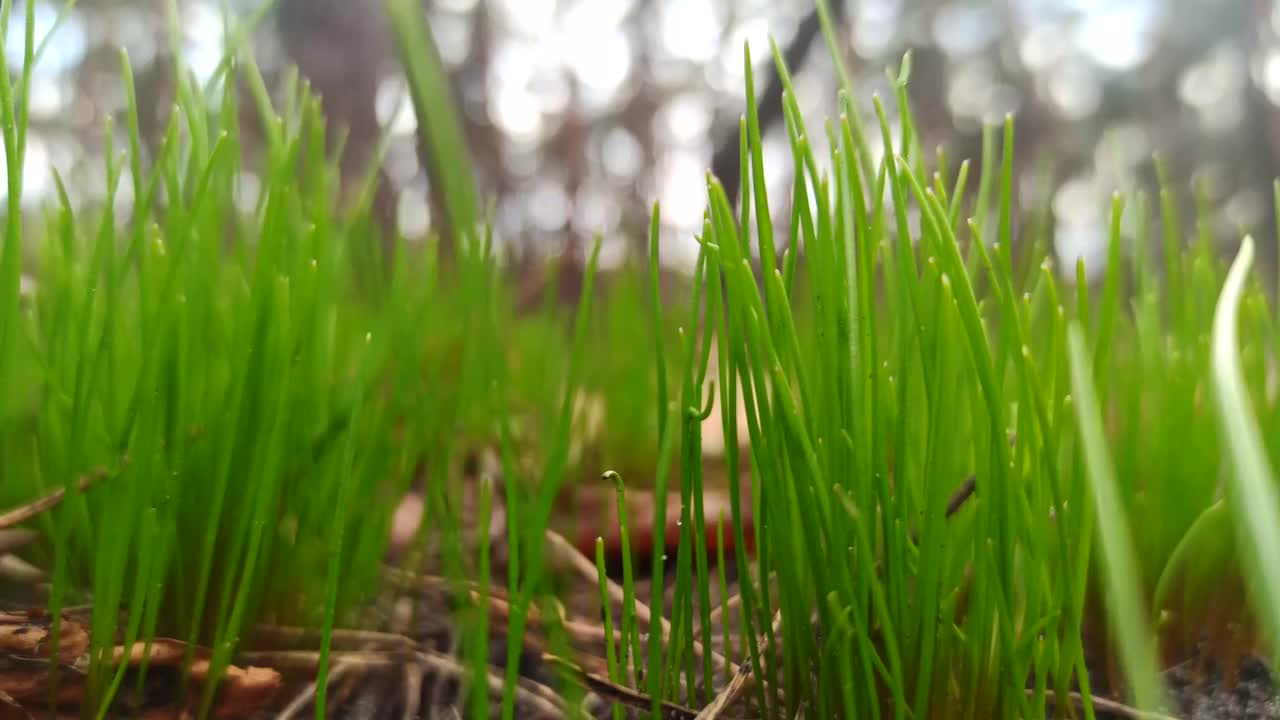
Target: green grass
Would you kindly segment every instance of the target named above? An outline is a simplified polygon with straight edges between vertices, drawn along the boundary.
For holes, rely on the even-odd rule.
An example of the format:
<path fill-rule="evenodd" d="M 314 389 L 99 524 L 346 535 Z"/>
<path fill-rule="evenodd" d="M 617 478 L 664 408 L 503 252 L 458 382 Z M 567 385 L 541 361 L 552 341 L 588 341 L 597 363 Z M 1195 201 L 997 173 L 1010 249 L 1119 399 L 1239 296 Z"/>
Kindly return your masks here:
<path fill-rule="evenodd" d="M 1213 322 L 1213 367 L 1216 415 L 1228 448 L 1228 497 L 1238 523 L 1239 546 L 1244 548 L 1244 561 L 1250 576 L 1250 589 L 1269 634 L 1276 638 L 1280 625 L 1280 559 L 1275 553 L 1280 544 L 1280 517 L 1274 475 L 1262 439 L 1262 431 L 1254 415 L 1238 349 L 1239 307 L 1254 254 L 1253 240 L 1246 236 L 1227 277 Z"/>
<path fill-rule="evenodd" d="M 1132 704 L 1154 710 L 1166 702 L 1155 673 L 1191 631 L 1214 619 L 1213 579 L 1242 575 L 1251 592 L 1240 614 L 1280 633 L 1275 468 L 1280 458 L 1280 401 L 1273 390 L 1280 316 L 1251 267 L 1250 240 L 1229 272 L 1212 247 L 1211 220 L 1199 202 L 1194 239 L 1182 234 L 1182 189 L 1158 162 L 1159 195 L 1112 199 L 1106 271 L 1096 287 L 1083 282 L 1083 266 L 1056 267 L 1046 224 L 1014 217 L 1014 122 L 988 128 L 975 184 L 968 165 L 922 149 L 907 100 L 908 58 L 867 126 L 847 69 L 838 61 L 841 114 L 810 131 L 776 49 L 795 175 L 789 198 L 768 196 L 758 116 L 750 103 L 742 122 L 742 198 L 728 198 L 712 177 L 689 298 L 658 293 L 660 210 L 654 208 L 649 261 L 595 293 L 596 240 L 578 306 L 518 313 L 478 195 L 430 33 L 414 0 L 388 2 L 457 254 L 399 242 L 385 259 L 369 211 L 373 176 L 345 195 L 327 144 L 320 104 L 294 76 L 269 90 L 234 28 L 231 56 L 203 86 L 177 63 L 177 106 L 156 154 L 143 152 L 127 57 L 122 60 L 127 148 L 106 147 L 105 203 L 73 208 L 65 192 L 38 217 L 23 217 L 20 188 L 31 65 L 37 53 L 28 13 L 24 72 L 0 79 L 0 115 L 10 188 L 0 282 L 0 500 L 15 505 L 97 472 L 99 482 L 35 521 L 43 540 L 26 554 L 49 572 L 49 609 L 93 600 L 89 712 L 101 716 L 129 687 L 106 655 L 116 643 L 171 635 L 212 648 L 215 673 L 223 671 L 258 622 L 321 628 L 324 674 L 332 628 L 352 624 L 380 588 L 390 514 L 420 471 L 427 477 L 427 511 L 406 569 L 433 567 L 458 585 L 479 577 L 482 602 L 490 592 L 489 505 L 506 505 L 511 614 L 503 697 L 470 682 L 467 713 L 512 716 L 521 636 L 532 611 L 548 619 L 555 586 L 541 548 L 557 501 L 610 467 L 620 505 L 629 485 L 655 489 L 654 527 L 665 524 L 667 489 L 678 492 L 681 526 L 673 565 L 639 557 L 624 526 L 624 608 L 603 618 L 619 631 L 606 660 L 615 680 L 640 675 L 656 716 L 664 699 L 701 708 L 726 681 L 695 648 L 712 646 L 710 585 L 726 586 L 722 546 L 709 549 L 701 427 L 715 413 L 727 438 L 737 437 L 741 397 L 750 449 L 728 442 L 723 463 L 732 512 L 714 527 L 731 538 L 742 598 L 734 629 L 757 679 L 746 695 L 764 717 L 1045 717 L 1048 693 L 1089 692 L 1086 661 L 1114 667 Z M 480 521 L 463 517 L 463 458 L 483 446 L 500 451 L 502 483 L 480 482 Z M 457 613 L 463 658 L 474 678 L 488 672 L 488 614 L 464 605 Z M 240 103 L 251 102 L 266 139 L 261 158 L 243 158 Z M 606 421 L 594 439 L 574 409 L 582 397 L 601 397 Z M 246 171 L 261 177 L 261 194 L 248 212 L 234 203 Z M 129 216 L 116 216 L 112 201 L 127 170 L 135 200 Z M 949 498 L 971 476 L 977 493 L 954 513 Z M 748 96 L 754 96 L 753 57 L 744 55 Z M 636 581 L 654 577 L 652 596 L 637 598 Z M 886 153 L 873 156 L 867 132 L 877 132 Z M 639 621 L 638 600 L 654 610 L 647 628 Z M 36 281 L 30 296 L 20 294 L 24 272 Z M 837 37 L 820 2 L 828 45 Z"/>

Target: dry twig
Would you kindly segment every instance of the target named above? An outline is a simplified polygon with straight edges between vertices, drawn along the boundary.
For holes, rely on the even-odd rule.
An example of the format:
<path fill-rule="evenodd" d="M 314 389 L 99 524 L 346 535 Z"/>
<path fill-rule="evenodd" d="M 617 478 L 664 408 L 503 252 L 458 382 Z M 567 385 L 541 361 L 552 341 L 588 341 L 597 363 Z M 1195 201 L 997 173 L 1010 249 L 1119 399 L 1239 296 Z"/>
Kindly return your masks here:
<path fill-rule="evenodd" d="M 557 560 L 563 565 L 572 569 L 593 585 L 598 584 L 598 574 L 594 563 L 580 552 L 576 547 L 562 536 L 548 528 L 546 534 L 553 561 Z M 730 674 L 736 674 L 739 668 L 736 663 L 729 662 L 724 655 L 712 649 L 704 649 L 699 641 L 693 639 L 692 646 L 694 658 L 700 660 L 707 652 L 711 657 L 713 668 L 717 673 L 723 673 L 727 667 Z M 612 603 L 622 605 L 625 597 L 623 589 L 611 579 L 606 579 L 606 589 Z M 651 623 L 652 612 L 649 607 L 635 598 L 636 619 L 642 626 Z M 660 621 L 663 643 L 669 642 L 671 630 L 669 622 L 664 616 Z"/>
<path fill-rule="evenodd" d="M 580 666 L 564 658 L 545 652 L 541 655 L 542 660 L 560 669 L 585 688 L 598 694 L 608 700 L 638 709 L 651 710 L 653 701 L 651 697 L 643 693 L 615 683 L 606 677 L 589 672 Z M 663 717 L 669 720 L 695 720 L 697 713 L 691 709 L 668 701 L 662 701 Z"/>
<path fill-rule="evenodd" d="M 451 656 L 430 650 L 421 649 L 410 652 L 390 651 L 343 651 L 330 653 L 335 674 L 342 667 L 342 674 L 358 670 L 368 672 L 378 670 L 388 671 L 401 669 L 408 665 L 417 667 L 438 678 L 461 681 L 467 676 L 468 669 Z M 517 702 L 540 717 L 560 718 L 566 716 L 568 708 L 563 699 L 553 689 L 522 676 L 515 689 Z M 319 665 L 319 651 L 266 651 L 240 654 L 245 661 L 266 664 L 276 668 L 300 672 L 317 672 Z M 504 688 L 504 673 L 490 666 L 486 681 L 491 694 L 500 698 Z M 290 704 L 303 708 L 314 698 L 314 683 Z"/>
<path fill-rule="evenodd" d="M 334 628 L 330 640 L 332 650 L 414 650 L 419 646 L 414 640 L 404 635 L 394 633 Z M 312 647 L 321 641 L 323 633 L 318 629 L 291 626 L 261 625 L 254 629 L 255 638 L 263 645 L 271 647 L 298 646 Z"/>
<path fill-rule="evenodd" d="M 749 660 L 741 665 L 738 672 L 734 675 L 731 681 L 716 697 L 713 701 L 698 712 L 695 720 L 718 720 L 723 712 L 737 702 L 747 687 L 751 676 L 751 665 Z"/>
<path fill-rule="evenodd" d="M 1128 718 L 1132 720 L 1178 720 L 1178 718 L 1160 713 L 1137 709 L 1120 702 L 1091 695 L 1089 699 L 1096 711 L 1101 711 Z M 1066 694 L 1066 698 L 1079 710 L 1083 712 L 1085 696 L 1079 692 L 1073 691 Z M 1046 701 L 1055 702 L 1058 695 L 1051 689 L 1043 690 Z M 1026 693 L 1030 696 L 1034 695 L 1036 690 L 1027 688 Z"/>
<path fill-rule="evenodd" d="M 45 496 L 19 507 L 12 509 L 0 515 L 0 529 L 8 528 L 21 523 L 59 505 L 65 498 L 66 488 L 59 488 Z M 94 472 L 80 477 L 76 483 L 76 487 L 79 492 L 83 492 L 97 480 L 107 477 L 108 471 L 103 467 Z"/>

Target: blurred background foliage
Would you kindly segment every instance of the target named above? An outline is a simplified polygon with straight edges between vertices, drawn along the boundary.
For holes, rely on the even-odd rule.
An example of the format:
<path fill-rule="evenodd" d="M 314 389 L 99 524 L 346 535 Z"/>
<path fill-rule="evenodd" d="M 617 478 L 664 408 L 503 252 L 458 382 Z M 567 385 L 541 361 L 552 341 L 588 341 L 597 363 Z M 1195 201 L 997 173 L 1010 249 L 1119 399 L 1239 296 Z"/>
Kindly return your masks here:
<path fill-rule="evenodd" d="M 1092 272 L 1100 271 L 1107 199 L 1112 189 L 1154 185 L 1151 154 L 1163 154 L 1190 201 L 1193 185 L 1216 210 L 1217 237 L 1230 245 L 1242 226 L 1266 236 L 1275 229 L 1269 191 L 1280 164 L 1280 3 L 1262 0 L 835 0 L 861 103 L 869 113 L 871 94 L 890 90 L 883 71 L 910 49 L 915 60 L 910 93 L 927 152 L 941 144 L 952 158 L 978 160 L 982 125 L 1012 112 L 1017 118 L 1022 207 L 1047 205 L 1056 252 L 1068 264 L 1083 255 Z M 807 1 L 743 0 L 423 0 L 441 55 L 450 71 L 483 190 L 494 202 L 497 237 L 522 262 L 539 255 L 584 256 L 592 233 L 604 233 L 603 266 L 616 266 L 644 246 L 649 202 L 662 201 L 668 265 L 691 269 L 704 201 L 704 174 L 718 148 L 730 142 L 743 106 L 742 44 L 749 41 L 758 68 L 767 67 L 769 34 L 793 55 L 800 104 L 816 118 L 832 114 L 836 83 Z M 170 0 L 79 0 L 36 73 L 24 197 L 34 210 L 55 192 L 53 168 L 63 177 L 77 206 L 102 190 L 104 121 L 125 105 L 116 49 L 127 48 L 137 75 L 146 137 L 157 143 L 172 99 L 171 54 L 177 48 L 198 77 L 211 73 L 223 51 L 224 11 L 247 14 L 260 0 L 177 0 L 177 18 L 170 16 Z M 254 36 L 255 51 L 270 81 L 294 62 L 322 96 L 332 123 L 347 128 L 343 169 L 355 181 L 385 127 L 393 135 L 377 198 L 380 217 L 413 238 L 440 226 L 404 85 L 379 0 L 278 0 Z M 775 123 L 764 145 L 770 185 L 783 195 L 791 166 L 781 123 Z M 61 2 L 38 0 L 37 36 L 52 26 Z M 10 23 L 10 67 L 20 60 L 21 22 Z M 256 197 L 257 178 L 247 172 L 240 178 L 246 199 Z M 118 199 L 121 222 L 128 221 L 129 181 Z M 169 23 L 177 23 L 179 47 L 170 45 Z"/>

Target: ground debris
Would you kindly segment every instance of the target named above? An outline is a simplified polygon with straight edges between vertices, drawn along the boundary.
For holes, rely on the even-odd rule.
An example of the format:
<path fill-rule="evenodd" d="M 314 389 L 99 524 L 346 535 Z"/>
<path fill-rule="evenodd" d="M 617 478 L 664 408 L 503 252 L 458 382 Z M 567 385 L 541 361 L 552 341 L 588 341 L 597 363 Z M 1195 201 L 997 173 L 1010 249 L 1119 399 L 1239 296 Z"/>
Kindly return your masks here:
<path fill-rule="evenodd" d="M 74 717 L 87 696 L 90 646 L 89 633 L 82 621 L 69 613 L 62 616 L 55 660 L 53 646 L 54 620 L 42 609 L 23 612 L 0 612 L 0 699 L 0 718 L 48 717 L 51 703 L 60 712 Z M 114 647 L 110 662 L 126 667 L 125 679 L 107 717 L 183 718 L 193 716 L 199 708 L 205 684 L 211 676 L 210 652 L 201 647 L 192 651 L 187 700 L 179 698 L 180 676 L 189 650 L 185 642 L 160 637 L 150 642 Z M 230 666 L 225 669 L 211 710 L 212 718 L 247 718 L 270 705 L 282 686 L 281 674 L 272 668 Z M 133 694 L 145 661 L 146 680 L 140 696 Z"/>

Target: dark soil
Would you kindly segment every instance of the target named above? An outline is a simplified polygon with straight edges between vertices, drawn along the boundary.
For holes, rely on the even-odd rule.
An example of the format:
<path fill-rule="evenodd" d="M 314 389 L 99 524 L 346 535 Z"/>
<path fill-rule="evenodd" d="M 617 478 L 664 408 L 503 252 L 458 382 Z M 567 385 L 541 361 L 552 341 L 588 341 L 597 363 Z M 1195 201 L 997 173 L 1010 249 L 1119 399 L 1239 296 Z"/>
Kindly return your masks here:
<path fill-rule="evenodd" d="M 1232 688 L 1218 668 L 1212 667 L 1206 672 L 1197 672 L 1194 662 L 1187 662 L 1173 668 L 1166 674 L 1172 697 L 1181 711 L 1179 715 L 1189 720 L 1243 720 L 1280 719 L 1280 701 L 1272 674 L 1262 660 L 1250 657 L 1244 660 L 1239 670 L 1238 678 Z"/>

